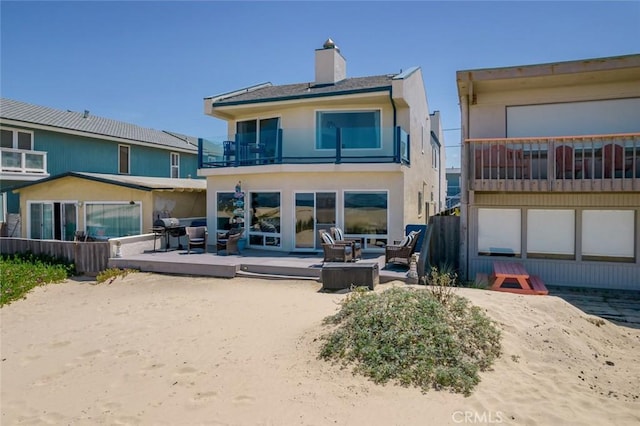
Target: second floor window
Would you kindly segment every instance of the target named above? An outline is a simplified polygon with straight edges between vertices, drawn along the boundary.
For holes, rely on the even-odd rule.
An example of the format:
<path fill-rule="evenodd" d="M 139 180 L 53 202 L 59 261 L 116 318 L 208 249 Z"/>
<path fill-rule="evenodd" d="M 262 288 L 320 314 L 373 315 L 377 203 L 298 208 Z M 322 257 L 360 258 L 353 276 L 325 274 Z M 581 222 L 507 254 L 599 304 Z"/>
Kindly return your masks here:
<path fill-rule="evenodd" d="M 179 172 L 180 164 L 180 155 L 177 153 L 171 153 L 170 156 L 171 156 L 171 160 L 170 173 L 171 178 L 179 178 L 180 176 L 180 170 Z"/>
<path fill-rule="evenodd" d="M 118 145 L 119 153 L 118 159 L 119 163 L 118 170 L 119 174 L 130 174 L 130 147 L 127 145 Z"/>
<path fill-rule="evenodd" d="M 2 128 L 0 132 L 1 134 L 1 147 L 10 149 L 33 150 L 33 133 L 28 131 L 24 131 L 16 129 L 12 129 Z"/>
<path fill-rule="evenodd" d="M 338 130 L 340 133 L 342 149 L 369 149 L 381 147 L 380 110 L 372 111 L 318 111 L 316 114 L 316 149 L 336 149 L 337 137 Z"/>

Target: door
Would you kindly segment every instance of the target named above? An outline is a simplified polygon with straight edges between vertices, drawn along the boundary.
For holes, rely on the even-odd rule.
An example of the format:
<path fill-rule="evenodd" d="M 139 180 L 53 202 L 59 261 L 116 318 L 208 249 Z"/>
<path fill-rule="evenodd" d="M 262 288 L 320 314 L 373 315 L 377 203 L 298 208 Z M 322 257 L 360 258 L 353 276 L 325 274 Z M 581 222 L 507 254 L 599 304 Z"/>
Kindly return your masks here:
<path fill-rule="evenodd" d="M 44 202 L 42 203 L 31 203 L 29 210 L 30 238 L 35 239 L 53 239 L 73 242 L 77 228 L 77 208 L 75 203 Z"/>
<path fill-rule="evenodd" d="M 318 230 L 322 229 L 328 230 L 336 224 L 336 192 L 301 192 L 295 194 L 295 248 L 301 250 L 316 250 L 321 248 L 321 244 L 318 237 Z"/>

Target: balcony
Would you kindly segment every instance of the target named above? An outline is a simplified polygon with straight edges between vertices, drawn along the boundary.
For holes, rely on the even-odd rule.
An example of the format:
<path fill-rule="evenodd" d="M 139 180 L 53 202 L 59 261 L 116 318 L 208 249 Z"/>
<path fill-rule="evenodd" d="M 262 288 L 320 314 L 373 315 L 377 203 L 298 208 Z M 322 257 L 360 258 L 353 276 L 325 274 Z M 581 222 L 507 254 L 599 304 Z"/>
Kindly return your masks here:
<path fill-rule="evenodd" d="M 199 168 L 239 167 L 274 164 L 327 164 L 364 163 L 389 163 L 410 164 L 410 141 L 408 133 L 398 126 L 394 128 L 356 129 L 336 129 L 335 134 L 322 135 L 324 146 L 316 147 L 316 141 L 319 137 L 313 129 L 280 129 L 270 134 L 236 135 L 233 139 L 224 141 L 199 140 L 199 151 L 198 156 Z"/>
<path fill-rule="evenodd" d="M 640 133 L 588 136 L 537 138 L 476 139 L 465 140 L 468 154 L 469 180 L 469 189 L 477 191 L 566 191 L 640 191 Z"/>
<path fill-rule="evenodd" d="M 47 169 L 47 153 L 37 151 L 3 148 L 0 151 L 0 156 L 1 174 L 3 179 L 24 180 L 40 179 L 48 176 Z"/>

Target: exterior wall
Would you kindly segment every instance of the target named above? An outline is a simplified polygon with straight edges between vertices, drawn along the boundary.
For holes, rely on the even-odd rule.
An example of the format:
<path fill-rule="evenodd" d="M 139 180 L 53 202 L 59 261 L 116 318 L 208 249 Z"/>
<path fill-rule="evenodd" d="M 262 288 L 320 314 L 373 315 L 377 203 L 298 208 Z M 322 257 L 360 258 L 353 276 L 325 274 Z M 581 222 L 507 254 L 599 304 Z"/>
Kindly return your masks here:
<path fill-rule="evenodd" d="M 289 251 L 294 250 L 295 225 L 294 196 L 295 192 L 325 192 L 336 192 L 337 224 L 342 227 L 344 223 L 343 200 L 344 191 L 359 191 L 382 190 L 388 191 L 388 218 L 389 240 L 398 240 L 402 238 L 404 230 L 405 187 L 402 173 L 396 172 L 362 172 L 358 173 L 341 172 L 329 173 L 282 172 L 277 173 L 241 174 L 207 177 L 207 222 L 212 233 L 215 229 L 217 209 L 216 200 L 217 192 L 233 192 L 237 182 L 242 181 L 242 190 L 247 195 L 252 192 L 258 191 L 281 192 L 281 223 L 282 245 L 279 249 L 283 251 Z M 244 222 L 248 222 L 247 216 Z"/>
<path fill-rule="evenodd" d="M 290 102 L 274 103 L 266 112 L 263 106 L 252 108 L 244 108 L 241 114 L 235 116 L 233 120 L 228 121 L 228 135 L 230 140 L 235 139 L 236 123 L 240 121 L 270 118 L 280 118 L 280 127 L 283 131 L 283 139 L 282 144 L 284 157 L 307 157 L 327 155 L 325 150 L 316 150 L 316 111 L 345 110 L 380 110 L 382 133 L 381 140 L 382 144 L 381 149 L 361 150 L 344 150 L 344 155 L 379 156 L 383 155 L 390 156 L 394 155 L 393 110 L 387 91 L 383 95 L 365 98 L 357 96 L 321 98 L 316 99 L 312 102 Z M 409 131 L 408 126 L 404 129 Z"/>
<path fill-rule="evenodd" d="M 103 202 L 107 201 L 128 202 L 133 201 L 142 205 L 142 233 L 147 232 L 152 228 L 153 222 L 159 213 L 163 217 L 204 217 L 206 213 L 205 196 L 204 192 L 184 192 L 148 191 L 84 179 L 69 176 L 20 189 L 20 210 L 22 214 L 22 236 L 28 236 L 27 229 L 28 211 L 27 202 L 35 202 L 69 202 L 78 204 L 77 209 L 78 219 L 77 230 L 85 230 L 84 203 L 89 202 Z"/>
<path fill-rule="evenodd" d="M 640 86 L 637 81 L 626 82 L 603 84 L 577 85 L 564 87 L 542 88 L 489 93 L 478 93 L 476 97 L 476 103 L 469 106 L 469 138 L 507 138 L 506 107 L 510 105 L 530 105 L 566 102 L 572 102 L 640 97 Z M 576 128 L 574 135 L 586 134 L 581 128 Z M 632 131 L 624 128 L 625 132 Z M 640 131 L 637 127 L 634 131 Z"/>
<path fill-rule="evenodd" d="M 440 150 L 440 168 L 435 170 L 432 166 L 431 130 L 439 131 L 439 114 L 437 124 L 432 124 L 433 119 L 430 119 L 426 93 L 421 70 L 417 68 L 402 79 L 393 80 L 393 95 L 397 110 L 397 124 L 409 130 L 411 147 L 411 166 L 404 169 L 405 191 L 405 211 L 404 224 L 424 224 L 428 223 L 427 213 L 423 205 L 421 215 L 418 208 L 419 200 L 419 193 L 423 194 L 423 203 L 430 203 L 428 213 L 433 216 L 444 204 L 444 174 L 441 175 L 442 165 L 445 161 L 444 149 Z M 434 193 L 434 202 L 431 204 L 431 193 Z M 440 142 L 443 149 L 444 142 L 443 137 Z M 438 203 L 439 197 L 443 200 Z"/>
<path fill-rule="evenodd" d="M 479 272 L 488 273 L 492 272 L 492 262 L 506 258 L 498 256 L 478 256 L 478 209 L 486 207 L 499 208 L 520 209 L 522 216 L 522 253 L 518 261 L 522 263 L 530 274 L 539 275 L 546 284 L 564 286 L 594 287 L 633 290 L 640 290 L 640 193 L 601 193 L 567 194 L 554 193 L 540 194 L 514 193 L 479 193 L 475 192 L 473 204 L 469 207 L 469 276 L 471 280 Z M 635 262 L 615 262 L 583 260 L 581 254 L 581 217 L 582 211 L 596 208 L 606 210 L 631 210 L 635 212 L 635 229 L 628 230 L 635 233 Z M 526 249 L 527 245 L 526 214 L 530 208 L 558 208 L 574 210 L 576 215 L 575 244 L 575 260 L 528 258 Z"/>
<path fill-rule="evenodd" d="M 616 116 L 614 120 L 608 120 L 608 114 L 614 114 L 603 106 L 601 114 L 594 121 L 592 111 L 589 122 L 582 126 L 575 110 L 568 111 L 566 123 L 556 117 L 555 126 L 562 135 L 547 135 L 548 129 L 536 130 L 531 136 L 521 129 L 516 135 L 508 132 L 507 107 L 640 98 L 638 55 L 620 58 L 609 58 L 553 64 L 547 64 L 501 69 L 460 71 L 457 75 L 461 109 L 461 120 L 463 147 L 462 154 L 461 232 L 462 240 L 460 255 L 463 279 L 473 280 L 477 272 L 491 272 L 493 261 L 505 258 L 478 255 L 478 209 L 485 207 L 517 209 L 521 212 L 521 255 L 518 259 L 531 274 L 539 275 L 548 285 L 560 285 L 628 289 L 640 290 L 640 193 L 631 191 L 623 193 L 607 192 L 582 193 L 563 191 L 508 193 L 469 191 L 469 147 L 463 143 L 465 139 L 524 137 L 541 135 L 558 136 L 640 132 L 640 119 Z M 632 211 L 636 220 L 631 230 L 634 243 L 633 262 L 582 259 L 582 213 L 586 210 L 617 210 Z M 528 210 L 533 209 L 566 209 L 575 211 L 575 259 L 547 258 L 543 259 L 527 257 L 527 236 L 526 221 Z M 536 128 L 525 120 L 526 128 Z M 608 240 L 607 245 L 616 243 Z"/>
<path fill-rule="evenodd" d="M 34 134 L 34 150 L 48 152 L 48 172 L 53 176 L 70 171 L 118 174 L 118 145 L 130 145 L 130 175 L 161 177 L 170 177 L 170 148 L 162 149 L 104 140 L 35 129 Z M 197 171 L 197 153 L 192 154 L 180 152 L 180 177 L 186 177 L 189 173 L 195 178 Z"/>

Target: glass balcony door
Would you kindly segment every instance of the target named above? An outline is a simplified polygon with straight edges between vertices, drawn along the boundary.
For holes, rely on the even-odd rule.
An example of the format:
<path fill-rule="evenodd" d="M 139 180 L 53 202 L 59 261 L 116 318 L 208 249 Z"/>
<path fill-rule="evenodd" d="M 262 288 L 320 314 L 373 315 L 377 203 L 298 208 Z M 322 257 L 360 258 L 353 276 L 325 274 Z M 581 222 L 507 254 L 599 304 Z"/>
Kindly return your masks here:
<path fill-rule="evenodd" d="M 73 241 L 75 237 L 75 233 L 77 229 L 77 207 L 75 203 L 45 202 L 40 203 L 31 203 L 29 209 L 30 238 L 35 239 L 53 239 L 65 241 Z"/>
<path fill-rule="evenodd" d="M 237 122 L 236 127 L 236 140 L 239 157 L 240 162 L 246 161 L 275 159 L 277 150 L 277 139 L 279 124 L 279 118 L 269 118 L 265 119 L 261 119 L 241 121 Z"/>
<path fill-rule="evenodd" d="M 318 230 L 322 229 L 328 230 L 336 224 L 336 192 L 300 192 L 295 194 L 295 248 L 299 250 L 306 250 L 313 251 L 321 248 L 320 242 L 318 236 Z"/>

